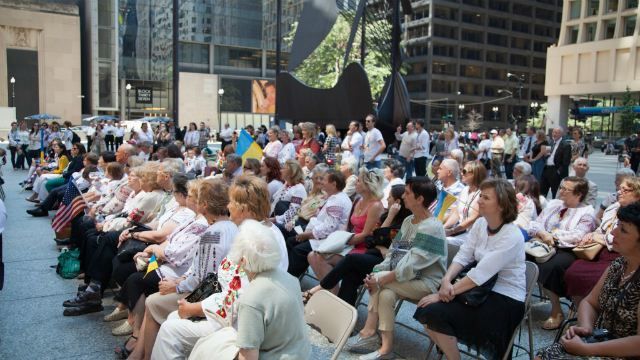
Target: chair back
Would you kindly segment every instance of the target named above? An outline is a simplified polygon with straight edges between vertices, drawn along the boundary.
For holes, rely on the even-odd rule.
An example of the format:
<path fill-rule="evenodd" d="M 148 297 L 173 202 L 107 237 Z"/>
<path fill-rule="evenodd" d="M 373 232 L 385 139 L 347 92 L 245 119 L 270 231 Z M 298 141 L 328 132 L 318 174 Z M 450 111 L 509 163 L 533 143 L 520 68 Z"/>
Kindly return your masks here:
<path fill-rule="evenodd" d="M 449 243 L 448 244 L 448 250 L 447 267 L 449 267 L 460 248 L 460 247 L 461 246 Z"/>
<path fill-rule="evenodd" d="M 337 346 L 331 359 L 336 360 L 355 326 L 357 321 L 357 310 L 353 307 L 327 290 L 320 290 L 313 295 L 305 307 L 305 319 L 306 323 L 315 328 L 324 336 Z"/>
<path fill-rule="evenodd" d="M 525 261 L 526 269 L 526 291 L 525 304 L 525 308 L 528 309 L 530 305 L 530 299 L 532 295 L 535 286 L 538 280 L 539 270 L 538 266 L 534 263 L 529 261 Z"/>

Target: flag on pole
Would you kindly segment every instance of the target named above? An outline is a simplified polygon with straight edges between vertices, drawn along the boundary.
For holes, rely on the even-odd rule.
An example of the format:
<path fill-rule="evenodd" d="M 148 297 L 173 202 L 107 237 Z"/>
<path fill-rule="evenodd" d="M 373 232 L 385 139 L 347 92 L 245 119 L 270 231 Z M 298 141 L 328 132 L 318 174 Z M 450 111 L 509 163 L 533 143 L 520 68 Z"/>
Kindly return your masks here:
<path fill-rule="evenodd" d="M 158 269 L 158 263 L 154 253 L 149 260 L 146 273 L 145 273 L 144 277 L 150 273 L 150 272 L 155 270 Z"/>
<path fill-rule="evenodd" d="M 238 137 L 236 148 L 236 154 L 242 157 L 243 163 L 249 158 L 254 158 L 259 160 L 263 157 L 263 153 L 261 148 L 246 130 L 242 129 Z"/>
<path fill-rule="evenodd" d="M 87 207 L 86 203 L 82 196 L 73 179 L 71 179 L 68 183 L 63 197 L 62 204 L 52 221 L 52 227 L 55 232 L 59 232 L 66 226 L 82 211 Z"/>
<path fill-rule="evenodd" d="M 457 200 L 457 198 L 444 190 L 439 192 L 437 200 L 432 203 L 429 209 L 432 211 L 433 215 L 437 217 L 442 222 L 447 211 Z"/>

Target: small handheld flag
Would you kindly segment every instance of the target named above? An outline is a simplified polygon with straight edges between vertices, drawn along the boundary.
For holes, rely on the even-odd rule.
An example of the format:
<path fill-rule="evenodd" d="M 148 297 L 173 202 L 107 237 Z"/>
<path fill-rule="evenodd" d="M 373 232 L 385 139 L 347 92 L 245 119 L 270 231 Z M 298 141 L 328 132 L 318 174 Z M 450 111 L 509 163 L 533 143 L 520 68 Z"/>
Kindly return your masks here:
<path fill-rule="evenodd" d="M 449 193 L 443 190 L 438 195 L 437 202 L 433 211 L 433 215 L 437 217 L 442 222 L 447 211 L 457 200 L 457 198 Z"/>
<path fill-rule="evenodd" d="M 149 260 L 148 267 L 147 265 L 147 270 L 144 277 L 150 273 L 150 272 L 155 270 L 158 269 L 158 263 L 154 253 Z"/>
<path fill-rule="evenodd" d="M 76 185 L 74 180 L 70 180 L 68 184 L 63 197 L 62 204 L 58 210 L 52 221 L 52 227 L 54 231 L 59 232 L 66 226 L 82 211 L 87 207 L 86 203 Z"/>
<path fill-rule="evenodd" d="M 236 148 L 236 154 L 242 157 L 243 163 L 249 158 L 254 158 L 259 160 L 263 157 L 263 153 L 261 148 L 246 130 L 242 129 L 238 137 Z"/>

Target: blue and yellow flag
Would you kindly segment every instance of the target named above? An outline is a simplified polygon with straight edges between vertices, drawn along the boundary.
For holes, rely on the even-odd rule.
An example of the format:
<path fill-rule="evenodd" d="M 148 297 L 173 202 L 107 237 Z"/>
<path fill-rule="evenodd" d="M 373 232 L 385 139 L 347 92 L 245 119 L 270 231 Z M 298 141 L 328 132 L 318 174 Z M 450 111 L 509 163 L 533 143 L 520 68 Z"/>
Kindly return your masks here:
<path fill-rule="evenodd" d="M 259 160 L 263 158 L 263 153 L 261 148 L 254 140 L 251 136 L 246 130 L 242 129 L 239 135 L 236 146 L 236 154 L 242 157 L 243 163 L 249 158 L 254 158 Z"/>
<path fill-rule="evenodd" d="M 145 277 L 152 271 L 158 269 L 158 263 L 154 253 L 149 260 L 146 273 L 145 272 Z"/>
<path fill-rule="evenodd" d="M 433 215 L 437 217 L 442 222 L 447 211 L 457 200 L 457 198 L 444 190 L 439 192 L 437 202 L 434 210 L 433 211 Z"/>

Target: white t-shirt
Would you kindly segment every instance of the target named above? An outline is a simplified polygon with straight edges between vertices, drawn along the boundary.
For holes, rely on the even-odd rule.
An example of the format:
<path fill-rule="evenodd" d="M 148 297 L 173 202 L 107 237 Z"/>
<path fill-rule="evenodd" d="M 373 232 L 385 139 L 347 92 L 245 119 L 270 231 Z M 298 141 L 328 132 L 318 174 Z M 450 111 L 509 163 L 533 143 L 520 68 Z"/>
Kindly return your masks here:
<path fill-rule="evenodd" d="M 374 161 L 379 161 L 381 158 L 381 154 L 378 154 L 374 159 L 374 155 L 379 151 L 382 146 L 380 143 L 381 139 L 384 143 L 383 137 L 381 133 L 377 128 L 373 128 L 366 133 L 365 140 L 365 152 L 364 156 L 365 162 Z"/>
<path fill-rule="evenodd" d="M 394 178 L 387 184 L 383 191 L 383 197 L 381 201 L 385 209 L 388 209 L 388 197 L 393 186 L 398 185 L 403 185 L 405 184 L 403 179 L 399 178 Z"/>
<path fill-rule="evenodd" d="M 220 135 L 221 138 L 227 142 L 229 142 L 232 140 L 233 132 L 234 131 L 231 127 L 221 130 Z"/>
<path fill-rule="evenodd" d="M 277 156 L 278 161 L 282 165 L 288 160 L 295 160 L 296 158 L 296 153 L 294 144 L 290 142 L 284 145 L 283 145 L 280 151 Z"/>
<path fill-rule="evenodd" d="M 416 149 L 415 153 L 414 158 L 428 157 L 430 148 L 430 136 L 428 132 L 423 129 L 418 134 L 416 140 Z"/>
<path fill-rule="evenodd" d="M 136 133 L 138 137 L 138 142 L 148 142 L 153 143 L 154 140 L 153 135 L 153 134 L 149 128 L 147 131 L 148 132 L 145 132 L 141 130 L 137 130 Z"/>
<path fill-rule="evenodd" d="M 124 137 L 125 133 L 125 128 L 123 127 L 116 127 L 115 130 L 115 136 L 118 137 Z"/>
<path fill-rule="evenodd" d="M 492 140 L 488 139 L 483 139 L 478 146 L 478 151 L 481 151 L 478 155 L 478 160 L 481 160 L 490 158 L 490 154 L 491 150 Z"/>
<path fill-rule="evenodd" d="M 362 135 L 358 132 L 356 132 L 349 137 L 349 144 L 352 148 L 351 152 L 354 157 L 356 160 L 360 159 L 362 152 L 363 139 Z"/>

